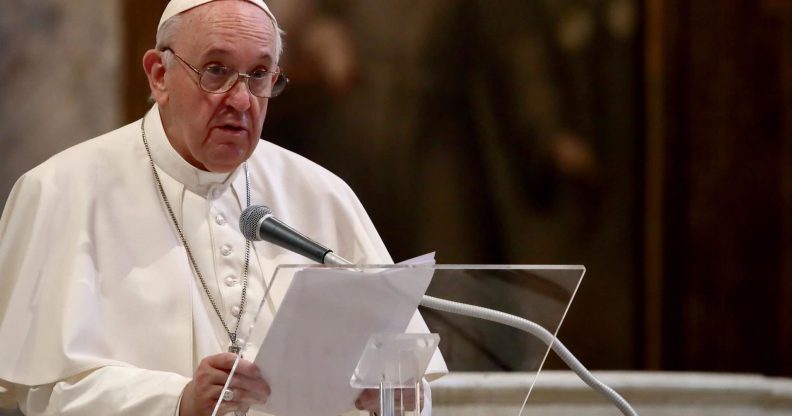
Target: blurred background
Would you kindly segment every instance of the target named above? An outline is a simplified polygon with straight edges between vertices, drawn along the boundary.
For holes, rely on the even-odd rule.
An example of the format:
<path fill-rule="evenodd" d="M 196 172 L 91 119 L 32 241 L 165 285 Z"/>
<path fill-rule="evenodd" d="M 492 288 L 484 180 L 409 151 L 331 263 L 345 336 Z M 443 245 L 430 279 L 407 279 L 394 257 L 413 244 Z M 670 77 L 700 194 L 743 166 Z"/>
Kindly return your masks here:
<path fill-rule="evenodd" d="M 583 264 L 588 270 L 559 336 L 583 362 L 593 369 L 687 370 L 792 375 L 792 0 L 424 0 L 417 2 L 389 0 L 269 0 L 287 35 L 283 67 L 292 82 L 286 93 L 271 102 L 263 137 L 320 163 L 346 180 L 363 202 L 396 261 L 434 250 L 440 263 Z M 157 22 L 166 0 L 0 0 L 0 204 L 21 174 L 62 149 L 140 118 L 147 109 L 148 87 L 140 64 L 143 52 L 153 46 Z M 483 362 L 480 367 L 511 368 L 509 361 Z"/>

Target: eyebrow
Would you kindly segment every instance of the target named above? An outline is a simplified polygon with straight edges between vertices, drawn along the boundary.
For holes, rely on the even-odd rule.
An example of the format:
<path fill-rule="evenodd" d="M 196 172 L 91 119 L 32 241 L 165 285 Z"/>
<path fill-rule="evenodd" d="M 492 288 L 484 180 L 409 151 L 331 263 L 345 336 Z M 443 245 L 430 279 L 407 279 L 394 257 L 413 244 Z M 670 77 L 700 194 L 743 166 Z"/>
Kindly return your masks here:
<path fill-rule="evenodd" d="M 222 48 L 217 47 L 213 47 L 202 53 L 201 54 L 202 59 L 206 59 L 207 57 L 222 56 L 228 56 L 232 54 L 229 50 Z M 274 60 L 272 56 L 268 53 L 263 53 L 257 58 L 264 60 L 268 63 L 272 63 Z"/>

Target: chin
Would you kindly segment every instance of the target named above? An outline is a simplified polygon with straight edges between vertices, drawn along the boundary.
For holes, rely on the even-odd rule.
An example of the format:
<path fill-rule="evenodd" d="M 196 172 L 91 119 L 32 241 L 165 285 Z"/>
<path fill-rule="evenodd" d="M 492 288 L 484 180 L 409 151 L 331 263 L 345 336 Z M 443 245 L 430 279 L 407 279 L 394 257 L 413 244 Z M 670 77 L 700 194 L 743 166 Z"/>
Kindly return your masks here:
<path fill-rule="evenodd" d="M 232 171 L 238 168 L 246 159 L 234 159 L 234 160 L 212 162 L 204 164 L 207 171 L 218 173 L 227 173 Z"/>
<path fill-rule="evenodd" d="M 224 146 L 225 148 L 211 157 L 208 158 L 204 164 L 206 170 L 213 172 L 224 173 L 233 171 L 249 158 L 253 151 L 253 149 L 243 149 L 238 146 Z M 226 147 L 234 147 L 230 149 Z"/>

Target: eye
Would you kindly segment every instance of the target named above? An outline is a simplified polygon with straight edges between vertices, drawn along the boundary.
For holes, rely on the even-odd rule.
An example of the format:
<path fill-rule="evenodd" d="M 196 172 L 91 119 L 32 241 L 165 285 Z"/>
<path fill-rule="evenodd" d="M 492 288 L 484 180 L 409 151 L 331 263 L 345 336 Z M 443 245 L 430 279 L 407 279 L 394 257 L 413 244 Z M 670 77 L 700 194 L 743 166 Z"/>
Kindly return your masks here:
<path fill-rule="evenodd" d="M 209 65 L 204 69 L 205 73 L 212 76 L 219 77 L 224 77 L 231 73 L 230 69 L 226 67 L 218 65 Z"/>
<path fill-rule="evenodd" d="M 259 69 L 252 71 L 250 74 L 251 77 L 257 79 L 264 79 L 268 78 L 271 74 L 270 72 L 265 69 Z"/>

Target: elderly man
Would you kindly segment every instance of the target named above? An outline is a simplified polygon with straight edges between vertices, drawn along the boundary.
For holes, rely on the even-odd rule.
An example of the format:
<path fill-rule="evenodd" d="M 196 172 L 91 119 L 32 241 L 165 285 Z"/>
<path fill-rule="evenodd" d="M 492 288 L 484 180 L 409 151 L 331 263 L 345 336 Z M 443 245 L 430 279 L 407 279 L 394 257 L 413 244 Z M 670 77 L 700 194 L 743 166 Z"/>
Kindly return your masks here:
<path fill-rule="evenodd" d="M 238 352 L 254 353 L 256 347 L 245 342 L 241 328 L 248 328 L 267 289 L 266 307 L 276 307 L 286 288 L 270 281 L 277 264 L 305 262 L 301 257 L 265 243 L 248 243 L 234 226 L 241 211 L 255 201 L 266 202 L 282 219 L 331 246 L 351 260 L 364 263 L 391 263 L 388 253 L 357 198 L 341 180 L 310 161 L 259 139 L 269 99 L 276 96 L 287 83 L 278 66 L 282 44 L 277 22 L 262 0 L 174 0 L 166 7 L 157 32 L 157 46 L 142 57 L 155 105 L 141 120 L 60 153 L 17 180 L 0 222 L 0 394 L 6 403 L 11 395 L 27 415 L 209 415 L 213 409 Z M 242 358 L 220 413 L 244 413 L 251 405 L 267 401 L 269 388 L 256 365 Z M 356 403 L 359 409 L 375 410 L 374 392 L 364 392 Z M 416 313 L 407 331 L 427 331 L 426 326 Z M 443 360 L 436 355 L 429 371 L 444 372 Z"/>

